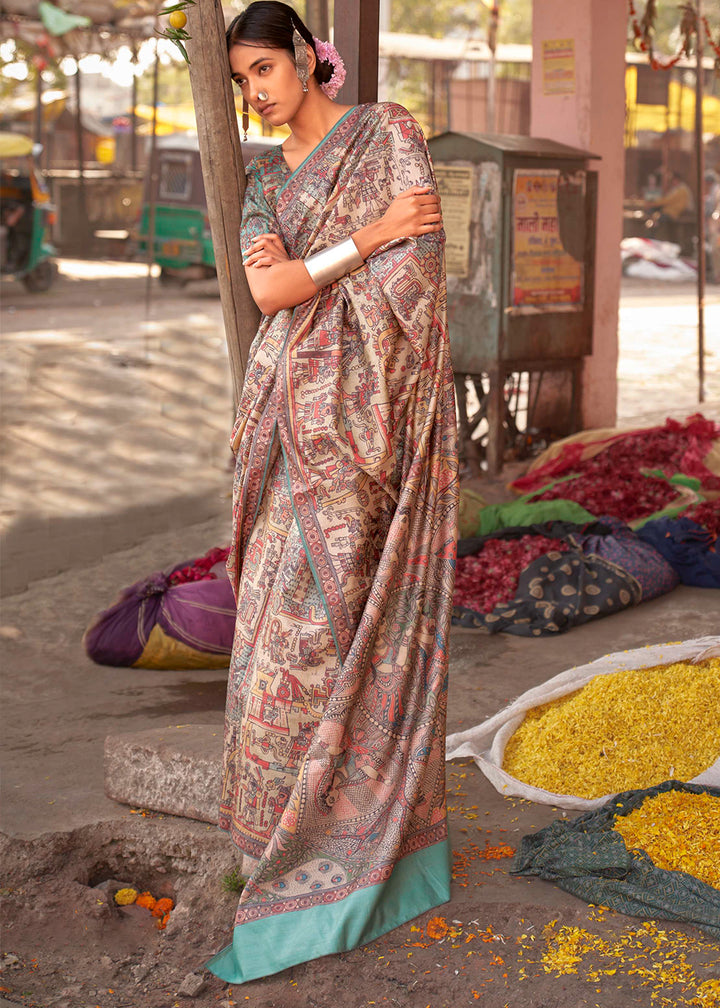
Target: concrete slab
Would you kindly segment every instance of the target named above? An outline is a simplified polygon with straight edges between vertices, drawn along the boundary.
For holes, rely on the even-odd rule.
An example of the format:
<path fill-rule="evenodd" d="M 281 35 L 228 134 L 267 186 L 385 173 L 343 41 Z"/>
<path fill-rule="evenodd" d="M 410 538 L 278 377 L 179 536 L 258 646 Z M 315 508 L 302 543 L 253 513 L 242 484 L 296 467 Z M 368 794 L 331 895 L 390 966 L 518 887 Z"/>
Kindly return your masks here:
<path fill-rule="evenodd" d="M 223 732 L 221 728 L 202 724 L 187 724 L 106 737 L 104 751 L 105 773 L 105 792 L 108 797 L 120 803 L 216 824 L 218 820 L 218 800 L 221 784 Z"/>
<path fill-rule="evenodd" d="M 103 746 L 106 736 L 160 728 L 172 724 L 207 724 L 222 732 L 227 673 L 223 670 L 170 671 L 97 666 L 85 655 L 81 636 L 96 613 L 114 602 L 120 589 L 152 570 L 164 569 L 187 557 L 201 555 L 227 533 L 227 523 L 221 519 L 194 525 L 175 525 L 120 552 L 106 554 L 92 563 L 81 563 L 65 573 L 34 582 L 29 590 L 3 600 L 0 636 L 2 654 L 3 731 L 2 829 L 14 837 L 35 837 L 48 832 L 73 829 L 122 817 L 135 820 L 129 809 L 107 798 L 104 792 Z"/>

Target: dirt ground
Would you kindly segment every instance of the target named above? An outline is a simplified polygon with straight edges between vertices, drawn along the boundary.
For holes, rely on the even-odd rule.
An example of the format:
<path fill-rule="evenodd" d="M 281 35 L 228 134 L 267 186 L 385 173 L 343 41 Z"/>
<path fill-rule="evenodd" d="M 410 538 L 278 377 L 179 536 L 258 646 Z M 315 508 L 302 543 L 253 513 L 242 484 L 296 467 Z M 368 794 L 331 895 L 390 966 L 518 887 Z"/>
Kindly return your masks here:
<path fill-rule="evenodd" d="M 81 634 L 95 612 L 111 602 L 120 587 L 227 539 L 227 376 L 217 298 L 213 286 L 159 294 L 145 326 L 144 281 L 134 267 L 70 264 L 54 295 L 39 301 L 4 283 L 2 319 L 9 368 L 4 398 L 5 498 L 5 562 L 21 566 L 3 602 L 0 635 L 4 648 L 2 898 L 4 925 L 0 958 L 0 1004 L 44 1008 L 178 1008 L 185 1005 L 263 1008 L 462 1008 L 478 1004 L 491 1008 L 715 1008 L 710 981 L 720 982 L 720 946 L 692 928 L 631 918 L 588 905 L 544 882 L 510 875 L 511 855 L 522 837 L 563 814 L 559 810 L 500 796 L 472 763 L 447 764 L 454 881 L 450 903 L 353 952 L 317 960 L 246 985 L 229 987 L 201 969 L 207 958 L 229 941 L 236 896 L 222 888 L 235 860 L 225 836 L 206 824 L 117 805 L 104 796 L 102 754 L 105 735 L 193 722 L 221 726 L 226 676 L 222 671 L 165 672 L 95 667 L 81 649 Z M 449 731 L 479 723 L 533 684 L 608 652 L 718 632 L 719 592 L 681 587 L 668 595 L 558 637 L 533 640 L 461 630 L 452 632 Z M 691 293 L 625 286 L 619 393 L 625 419 L 695 406 Z M 142 908 L 117 909 L 110 895 L 119 882 L 172 898 L 176 904 L 164 929 Z M 720 297 L 711 294 L 708 415 L 719 416 Z"/>
<path fill-rule="evenodd" d="M 10 825 L 25 824 L 2 841 L 5 967 L 0 978 L 0 995 L 10 1004 L 49 1008 L 174 1008 L 184 1005 L 267 1008 L 358 1008 L 393 1005 L 402 1008 L 458 1008 L 482 1003 L 487 1008 L 673 1008 L 716 1005 L 703 997 L 703 985 L 720 978 L 720 945 L 695 929 L 661 921 L 646 922 L 586 904 L 541 880 L 510 875 L 511 855 L 522 837 L 564 814 L 560 810 L 499 795 L 471 761 L 448 763 L 448 795 L 453 864 L 452 901 L 359 949 L 310 962 L 242 986 L 226 985 L 201 969 L 206 958 L 229 941 L 236 896 L 223 891 L 223 879 L 233 868 L 233 853 L 223 835 L 206 824 L 115 806 L 102 796 L 101 742 L 111 723 L 124 728 L 192 721 L 222 721 L 223 673 L 161 673 L 93 668 L 81 653 L 73 632 L 58 641 L 56 630 L 69 611 L 60 599 L 74 599 L 73 620 L 78 621 L 107 575 L 138 562 L 135 549 L 111 556 L 110 563 L 45 580 L 33 596 L 54 614 L 39 636 L 23 604 L 30 592 L 10 599 L 3 618 L 19 631 L 12 654 L 24 653 L 24 672 L 40 698 L 64 667 L 66 676 L 58 685 L 73 701 L 55 699 L 55 718 L 64 723 L 51 730 L 49 702 L 12 703 L 10 714 L 18 726 L 11 736 L 7 761 L 30 804 L 25 814 L 10 802 Z M 679 588 L 670 595 L 578 629 L 562 639 L 529 640 L 456 629 L 452 634 L 449 728 L 457 731 L 483 720 L 523 690 L 567 667 L 609 651 L 680 636 L 698 636 L 717 628 L 717 592 Z M 117 909 L 102 886 L 109 879 L 176 900 L 176 905 L 163 932 L 145 909 Z M 163 536 L 144 545 L 159 558 L 171 543 Z M 82 784 L 67 778 L 84 767 L 87 802 L 81 806 Z M 194 999 L 180 993 L 197 983 L 201 988 Z M 55 775 L 52 788 L 41 779 L 43 769 Z M 187 530 L 198 537 L 210 530 L 207 524 Z M 24 732 L 23 773 L 16 769 Z M 74 828 L 57 828 L 74 815 Z M 34 707 L 38 708 L 38 727 L 30 723 Z"/>

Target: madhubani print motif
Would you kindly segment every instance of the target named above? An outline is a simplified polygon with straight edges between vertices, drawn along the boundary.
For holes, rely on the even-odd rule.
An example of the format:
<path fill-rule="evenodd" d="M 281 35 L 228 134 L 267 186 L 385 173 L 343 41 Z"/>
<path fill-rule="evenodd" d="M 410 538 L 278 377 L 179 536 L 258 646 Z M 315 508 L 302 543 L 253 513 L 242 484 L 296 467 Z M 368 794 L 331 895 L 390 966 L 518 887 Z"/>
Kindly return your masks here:
<path fill-rule="evenodd" d="M 296 308 L 263 319 L 251 351 L 233 439 L 237 462 L 234 490 L 234 539 L 228 567 L 238 598 L 238 622 L 229 678 L 221 823 L 242 850 L 261 860 L 241 896 L 236 924 L 295 909 L 336 902 L 360 888 L 387 879 L 399 858 L 446 839 L 444 744 L 448 632 L 452 604 L 457 496 L 454 392 L 445 323 L 444 235 L 434 234 L 381 248 L 361 267 Z M 387 103 L 353 108 L 297 171 L 290 173 L 278 148 L 250 165 L 241 242 L 260 232 L 278 232 L 290 256 L 298 259 L 335 243 L 381 215 L 395 196 L 413 185 L 433 183 L 422 131 L 403 108 Z"/>
<path fill-rule="evenodd" d="M 238 603 L 232 681 L 227 700 L 228 735 L 225 762 L 232 772 L 225 775 L 222 805 L 228 809 L 221 822 L 244 852 L 255 858 L 261 857 L 291 793 L 303 758 L 327 703 L 339 664 L 321 596 L 315 583 L 293 514 L 283 459 L 278 455 L 246 553 L 245 566 Z"/>

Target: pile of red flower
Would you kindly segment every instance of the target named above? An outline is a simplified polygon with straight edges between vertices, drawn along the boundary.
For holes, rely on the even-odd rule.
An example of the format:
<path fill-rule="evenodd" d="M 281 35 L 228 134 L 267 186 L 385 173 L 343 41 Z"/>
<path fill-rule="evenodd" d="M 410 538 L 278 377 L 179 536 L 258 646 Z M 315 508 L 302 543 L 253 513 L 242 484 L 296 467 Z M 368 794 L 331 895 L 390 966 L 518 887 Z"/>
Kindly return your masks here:
<path fill-rule="evenodd" d="M 678 488 L 667 481 L 674 474 L 681 473 L 698 479 L 704 490 L 720 490 L 720 479 L 705 466 L 704 460 L 714 440 L 720 437 L 720 425 L 697 414 L 682 423 L 668 419 L 663 426 L 633 432 L 613 438 L 608 447 L 590 457 L 581 457 L 587 446 L 568 444 L 565 451 L 546 465 L 533 470 L 514 484 L 517 490 L 539 489 L 552 479 L 560 480 L 531 499 L 536 500 L 566 499 L 574 501 L 596 515 L 611 515 L 628 523 L 650 515 L 678 499 Z M 667 479 L 651 474 L 647 470 L 660 470 Z M 570 479 L 561 478 L 573 473 Z"/>
<path fill-rule="evenodd" d="M 510 601 L 515 597 L 520 574 L 532 561 L 552 550 L 565 551 L 569 548 L 563 541 L 539 535 L 526 534 L 520 538 L 505 539 L 501 538 L 488 539 L 478 554 L 458 558 L 457 562 L 454 597 L 454 603 L 479 613 L 490 613 L 498 603 Z"/>
<path fill-rule="evenodd" d="M 713 535 L 720 537 L 720 501 L 707 501 L 701 503 L 692 505 L 683 511 L 680 516 L 690 519 L 703 527 Z"/>
<path fill-rule="evenodd" d="M 212 571 L 213 567 L 220 563 L 225 563 L 229 554 L 229 547 L 215 547 L 202 557 L 197 559 L 186 566 L 173 571 L 169 578 L 169 583 L 174 586 L 199 581 L 216 579 L 216 574 Z"/>

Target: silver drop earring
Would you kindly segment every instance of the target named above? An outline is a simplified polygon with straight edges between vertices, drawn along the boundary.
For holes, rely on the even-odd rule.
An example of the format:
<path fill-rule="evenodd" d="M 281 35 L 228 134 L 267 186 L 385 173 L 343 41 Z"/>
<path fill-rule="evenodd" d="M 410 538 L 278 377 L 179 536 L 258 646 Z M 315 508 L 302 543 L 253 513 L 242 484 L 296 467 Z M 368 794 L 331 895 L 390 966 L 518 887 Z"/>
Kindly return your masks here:
<path fill-rule="evenodd" d="M 309 65 L 309 59 L 307 49 L 307 44 L 298 30 L 294 27 L 293 34 L 293 43 L 297 75 L 302 85 L 303 92 L 308 93 Z"/>

